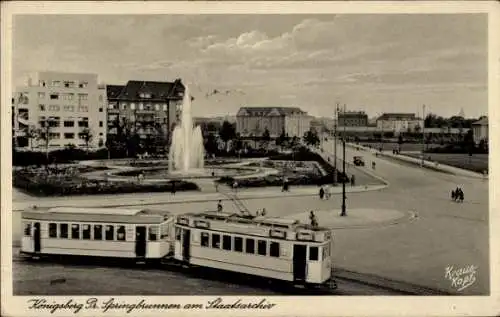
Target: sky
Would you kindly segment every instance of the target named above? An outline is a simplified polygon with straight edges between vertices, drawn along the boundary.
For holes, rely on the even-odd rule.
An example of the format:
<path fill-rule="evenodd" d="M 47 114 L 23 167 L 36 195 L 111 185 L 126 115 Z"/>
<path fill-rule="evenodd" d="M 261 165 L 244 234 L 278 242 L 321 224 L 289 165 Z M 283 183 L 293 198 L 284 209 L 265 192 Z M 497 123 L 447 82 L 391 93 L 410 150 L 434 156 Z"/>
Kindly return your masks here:
<path fill-rule="evenodd" d="M 346 104 L 347 110 L 364 110 L 372 117 L 387 112 L 406 112 L 422 114 L 422 104 L 426 105 L 426 111 L 445 116 L 457 115 L 463 108 L 466 117 L 477 117 L 488 114 L 487 76 L 487 16 L 483 14 L 441 14 L 251 15 L 220 14 L 220 15 L 22 15 L 13 17 L 13 85 L 18 86 L 24 84 L 29 73 L 43 70 L 91 73 L 98 73 L 100 81 L 109 84 L 124 84 L 129 80 L 172 81 L 179 77 L 188 85 L 194 98 L 193 111 L 194 116 L 235 115 L 241 106 L 297 106 L 315 116 L 333 116 L 335 103 Z M 222 93 L 211 94 L 215 89 Z"/>

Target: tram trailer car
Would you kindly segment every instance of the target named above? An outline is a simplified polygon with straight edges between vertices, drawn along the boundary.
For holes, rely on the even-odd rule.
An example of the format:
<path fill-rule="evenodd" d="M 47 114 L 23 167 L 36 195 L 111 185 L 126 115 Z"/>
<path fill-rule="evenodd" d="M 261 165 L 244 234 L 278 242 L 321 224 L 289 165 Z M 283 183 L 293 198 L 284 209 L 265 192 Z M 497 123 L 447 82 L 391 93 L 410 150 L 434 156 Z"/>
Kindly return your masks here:
<path fill-rule="evenodd" d="M 289 282 L 295 285 L 318 286 L 334 283 L 331 274 L 332 268 L 331 253 L 333 240 L 331 230 L 326 228 L 309 226 L 289 219 L 258 217 L 250 218 L 234 214 L 215 212 L 196 213 L 177 216 L 175 227 L 175 244 L 174 259 L 189 265 L 205 267 L 241 273 Z"/>
<path fill-rule="evenodd" d="M 43 255 L 99 257 L 135 259 L 139 261 L 160 259 L 173 252 L 173 239 L 172 235 L 174 219 L 168 212 L 161 212 L 144 209 L 90 208 L 59 207 L 47 209 L 29 209 L 22 212 L 22 224 L 24 229 L 21 247 L 21 254 L 36 258 Z"/>

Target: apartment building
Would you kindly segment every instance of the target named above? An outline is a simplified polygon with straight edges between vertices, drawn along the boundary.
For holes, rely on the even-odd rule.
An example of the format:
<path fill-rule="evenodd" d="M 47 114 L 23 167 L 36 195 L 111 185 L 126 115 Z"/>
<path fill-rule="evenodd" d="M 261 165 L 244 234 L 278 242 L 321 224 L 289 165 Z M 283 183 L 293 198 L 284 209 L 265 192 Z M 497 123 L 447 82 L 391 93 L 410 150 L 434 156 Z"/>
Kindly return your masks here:
<path fill-rule="evenodd" d="M 13 124 L 16 135 L 23 141 L 16 144 L 20 148 L 44 151 L 46 147 L 46 141 L 48 132 L 48 150 L 61 149 L 68 145 L 73 145 L 77 147 L 86 149 L 88 132 L 92 136 L 88 144 L 90 151 L 103 147 L 106 141 L 106 86 L 98 84 L 98 76 L 94 74 L 51 72 L 39 72 L 32 75 L 25 86 L 17 87 L 13 99 Z M 35 135 L 29 131 L 36 131 Z"/>
<path fill-rule="evenodd" d="M 132 80 L 128 81 L 126 85 L 108 85 L 106 91 L 108 103 L 107 112 L 108 132 L 110 136 L 117 135 L 119 129 L 127 129 L 138 134 L 142 140 L 150 138 L 154 140 L 155 144 L 163 147 L 167 145 L 173 128 L 180 118 L 182 104 L 185 88 L 180 79 L 171 82 L 142 81 Z"/>
<path fill-rule="evenodd" d="M 474 141 L 477 145 L 478 144 L 483 140 L 487 142 L 488 144 L 489 136 L 489 132 L 488 117 L 484 116 L 477 121 L 472 124 L 473 135 Z"/>
<path fill-rule="evenodd" d="M 377 129 L 381 131 L 391 131 L 396 133 L 415 132 L 421 132 L 423 128 L 424 123 L 423 119 L 419 118 L 413 113 L 384 113 L 376 121 L 377 125 Z"/>
<path fill-rule="evenodd" d="M 299 108 L 293 107 L 241 107 L 237 114 L 236 132 L 245 137 L 252 136 L 257 137 L 262 136 L 266 128 L 270 133 L 271 138 L 279 137 L 283 131 L 290 137 L 302 137 L 310 128 L 312 117 Z"/>
<path fill-rule="evenodd" d="M 365 112 L 361 111 L 347 111 L 345 112 L 339 112 L 338 115 L 338 126 L 342 127 L 345 126 L 367 126 L 368 124 L 368 116 Z"/>

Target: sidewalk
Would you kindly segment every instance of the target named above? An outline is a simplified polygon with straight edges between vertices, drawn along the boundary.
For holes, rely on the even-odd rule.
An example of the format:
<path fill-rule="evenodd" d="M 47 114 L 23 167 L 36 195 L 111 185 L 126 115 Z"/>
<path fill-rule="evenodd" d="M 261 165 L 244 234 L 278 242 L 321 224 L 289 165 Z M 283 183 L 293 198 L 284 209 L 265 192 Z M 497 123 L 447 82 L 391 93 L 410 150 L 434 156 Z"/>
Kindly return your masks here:
<path fill-rule="evenodd" d="M 423 162 L 423 167 L 430 169 L 455 175 L 460 176 L 472 177 L 475 178 L 488 179 L 488 176 L 485 176 L 482 174 L 467 170 L 436 162 L 425 160 Z M 422 160 L 417 158 L 406 156 L 403 154 L 393 154 L 392 152 L 388 151 L 379 152 L 378 150 L 369 148 L 362 146 L 350 143 L 346 143 L 346 145 L 359 150 L 367 151 L 373 154 L 378 153 L 378 155 L 405 162 L 420 166 L 422 166 Z"/>
<path fill-rule="evenodd" d="M 35 205 L 41 208 L 45 207 L 68 206 L 103 207 L 113 207 L 146 204 L 176 204 L 200 202 L 215 201 L 220 200 L 227 201 L 232 200 L 221 192 L 208 193 L 194 192 L 177 193 L 174 195 L 168 192 L 164 193 L 137 193 L 118 195 L 71 196 L 65 197 L 30 197 L 30 199 L 13 200 L 13 210 L 21 210 Z M 243 189 L 236 192 L 238 199 L 242 200 L 286 197 L 315 196 L 319 193 L 319 186 L 292 186 L 289 192 L 282 192 L 280 187 L 251 189 Z M 373 191 L 384 189 L 386 185 L 351 186 L 346 185 L 346 193 Z M 330 189 L 330 194 L 342 194 L 342 186 L 337 186 Z"/>

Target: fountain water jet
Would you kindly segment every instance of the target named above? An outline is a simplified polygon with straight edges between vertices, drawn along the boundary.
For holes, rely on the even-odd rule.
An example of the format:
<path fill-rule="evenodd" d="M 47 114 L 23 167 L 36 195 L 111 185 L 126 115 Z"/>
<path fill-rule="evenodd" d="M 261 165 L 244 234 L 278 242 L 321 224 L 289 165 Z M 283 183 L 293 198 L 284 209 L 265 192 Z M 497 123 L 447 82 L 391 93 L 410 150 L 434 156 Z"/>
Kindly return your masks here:
<path fill-rule="evenodd" d="M 182 113 L 180 125 L 176 126 L 173 132 L 168 161 L 170 173 L 174 172 L 189 173 L 190 171 L 203 169 L 204 165 L 204 150 L 202 133 L 200 126 L 193 127 L 193 122 L 191 112 L 191 97 L 187 85 L 185 85 L 185 90 L 182 105 Z"/>

